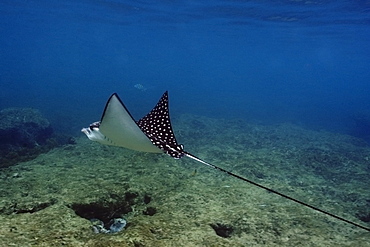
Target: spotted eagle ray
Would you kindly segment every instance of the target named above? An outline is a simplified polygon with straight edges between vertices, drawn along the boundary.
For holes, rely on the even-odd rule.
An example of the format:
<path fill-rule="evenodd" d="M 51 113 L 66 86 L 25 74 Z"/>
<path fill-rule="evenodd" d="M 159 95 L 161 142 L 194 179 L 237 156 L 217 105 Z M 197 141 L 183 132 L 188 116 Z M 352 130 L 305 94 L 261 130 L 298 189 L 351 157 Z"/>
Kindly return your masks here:
<path fill-rule="evenodd" d="M 360 228 L 370 231 L 370 228 L 365 227 L 356 223 L 296 199 L 231 172 L 220 167 L 209 163 L 185 151 L 183 145 L 178 144 L 173 131 L 169 115 L 168 92 L 166 91 L 162 96 L 154 108 L 145 116 L 136 122 L 116 93 L 112 94 L 107 102 L 100 121 L 92 123 L 88 128 L 83 128 L 81 131 L 86 134 L 90 140 L 98 142 L 102 144 L 122 147 L 142 152 L 159 153 L 165 153 L 174 158 L 179 159 L 185 156 L 190 158 L 205 165 L 225 173 L 240 180 L 244 181 L 304 206 Z"/>

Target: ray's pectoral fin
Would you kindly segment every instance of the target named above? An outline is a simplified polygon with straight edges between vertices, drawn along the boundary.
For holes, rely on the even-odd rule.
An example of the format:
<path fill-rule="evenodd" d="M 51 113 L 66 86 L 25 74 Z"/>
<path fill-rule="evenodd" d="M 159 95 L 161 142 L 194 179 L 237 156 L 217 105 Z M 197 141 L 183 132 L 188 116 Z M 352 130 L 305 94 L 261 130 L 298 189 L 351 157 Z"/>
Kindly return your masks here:
<path fill-rule="evenodd" d="M 116 93 L 114 93 L 107 102 L 100 122 L 96 122 L 92 124 L 87 128 L 83 128 L 81 131 L 86 134 L 89 139 L 103 144 L 122 147 L 138 151 L 156 153 L 160 153 L 163 151 L 151 143 L 151 141 L 141 130 Z"/>
<path fill-rule="evenodd" d="M 177 159 L 183 157 L 185 154 L 183 148 L 183 146 L 178 144 L 173 131 L 170 119 L 169 113 L 168 92 L 166 91 L 162 96 L 154 108 L 145 116 L 138 121 L 137 124 L 140 128 L 155 146 L 160 149 L 164 152 L 172 157 Z"/>

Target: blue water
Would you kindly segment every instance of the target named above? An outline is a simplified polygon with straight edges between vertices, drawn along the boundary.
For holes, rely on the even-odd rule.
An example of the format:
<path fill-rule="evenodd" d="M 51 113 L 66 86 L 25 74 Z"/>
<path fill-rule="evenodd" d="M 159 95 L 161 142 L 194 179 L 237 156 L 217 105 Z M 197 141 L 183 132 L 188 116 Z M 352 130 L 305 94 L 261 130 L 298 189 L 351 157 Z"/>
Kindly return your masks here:
<path fill-rule="evenodd" d="M 137 119 L 150 110 L 165 90 L 169 90 L 172 116 L 184 113 L 198 114 L 218 118 L 240 118 L 250 121 L 269 124 L 289 122 L 315 129 L 326 129 L 365 136 L 367 125 L 361 126 L 354 120 L 359 117 L 370 120 L 370 1 L 266 1 L 163 1 L 55 0 L 41 1 L 1 0 L 0 8 L 0 109 L 14 106 L 39 108 L 50 120 L 56 130 L 77 133 L 81 128 L 99 119 L 105 103 L 111 93 L 117 92 Z M 147 90 L 139 90 L 135 84 L 141 84 Z"/>

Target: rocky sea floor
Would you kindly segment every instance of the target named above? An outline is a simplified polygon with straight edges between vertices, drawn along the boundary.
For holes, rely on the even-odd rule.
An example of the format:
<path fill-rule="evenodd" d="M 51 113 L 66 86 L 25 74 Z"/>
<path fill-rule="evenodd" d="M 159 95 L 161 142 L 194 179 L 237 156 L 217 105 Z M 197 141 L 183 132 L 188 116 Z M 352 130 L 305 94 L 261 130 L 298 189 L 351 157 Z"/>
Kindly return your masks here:
<path fill-rule="evenodd" d="M 370 233 L 307 208 L 187 158 L 175 160 L 166 155 L 140 153 L 120 148 L 105 146 L 90 141 L 81 134 L 75 145 L 67 145 L 40 155 L 35 159 L 0 170 L 0 246 L 177 246 L 370 246 Z M 370 228 L 370 147 L 362 141 L 353 137 L 321 131 L 313 131 L 287 124 L 268 126 L 249 124 L 240 120 L 225 120 L 183 115 L 172 120 L 178 142 L 185 144 L 185 150 L 211 163 L 263 185 Z M 89 218 L 99 218 L 105 220 L 121 216 L 127 220 L 126 230 L 112 234 L 94 233 Z"/>

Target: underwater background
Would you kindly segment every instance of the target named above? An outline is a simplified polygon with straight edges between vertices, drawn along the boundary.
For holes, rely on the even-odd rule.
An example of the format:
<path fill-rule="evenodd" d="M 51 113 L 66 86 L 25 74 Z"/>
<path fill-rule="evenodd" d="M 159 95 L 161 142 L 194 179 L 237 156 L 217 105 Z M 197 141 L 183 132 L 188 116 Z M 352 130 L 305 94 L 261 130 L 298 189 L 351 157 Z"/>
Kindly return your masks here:
<path fill-rule="evenodd" d="M 116 92 L 122 97 L 134 116 L 138 118 L 151 109 L 164 91 L 169 89 L 171 102 L 172 114 L 190 113 L 220 118 L 238 118 L 266 123 L 291 122 L 317 129 L 324 129 L 360 135 L 369 135 L 370 75 L 370 1 L 214 1 L 210 2 L 194 1 L 16 1 L 0 1 L 0 34 L 0 108 L 15 106 L 38 108 L 46 115 L 56 129 L 78 133 L 80 127 L 100 118 L 100 114 L 107 99 L 111 93 Z M 135 84 L 141 84 L 146 90 L 135 88 Z"/>
<path fill-rule="evenodd" d="M 2 0 L 0 4 L 0 164 L 0 246 L 303 246 L 370 246 L 370 237 L 368 232 L 309 209 L 188 159 L 175 160 L 165 155 L 143 153 L 89 142 L 80 129 L 100 119 L 107 99 L 116 91 L 136 120 L 150 111 L 165 90 L 169 91 L 171 121 L 178 142 L 184 144 L 186 150 L 207 161 L 241 176 L 369 228 L 370 216 L 370 1 L 302 1 L 298 0 L 260 1 L 181 1 L 55 0 L 44 1 Z M 128 220 L 123 230 L 112 234 L 100 233 L 96 222 L 107 225 L 118 218 Z"/>

